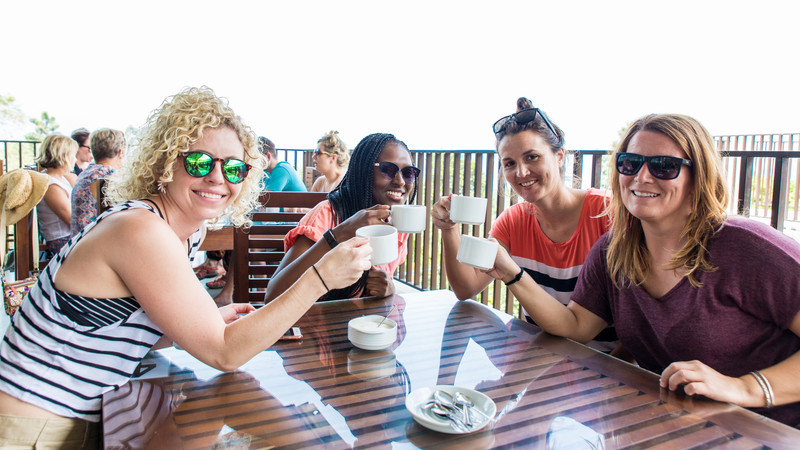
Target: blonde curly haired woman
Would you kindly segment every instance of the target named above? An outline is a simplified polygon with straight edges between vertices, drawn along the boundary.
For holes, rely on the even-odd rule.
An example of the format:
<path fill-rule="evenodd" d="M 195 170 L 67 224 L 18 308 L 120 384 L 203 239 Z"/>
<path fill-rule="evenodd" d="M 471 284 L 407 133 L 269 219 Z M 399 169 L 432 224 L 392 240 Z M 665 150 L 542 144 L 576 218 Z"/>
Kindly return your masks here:
<path fill-rule="evenodd" d="M 343 179 L 348 167 L 350 157 L 350 153 L 345 144 L 339 136 L 338 131 L 330 131 L 318 140 L 318 146 L 313 155 L 315 168 L 324 175 L 316 179 L 311 188 L 311 192 L 329 192 L 335 188 Z"/>
<path fill-rule="evenodd" d="M 190 260 L 205 231 L 204 224 L 228 213 L 235 226 L 248 225 L 248 213 L 256 206 L 264 159 L 255 147 L 255 136 L 226 103 L 207 88 L 189 88 L 166 100 L 150 117 L 137 152 L 111 183 L 107 194 L 117 203 L 71 239 L 50 263 L 16 314 L 0 348 L 0 447 L 49 445 L 73 448 L 98 447 L 102 393 L 126 383 L 148 351 L 173 341 L 199 360 L 219 370 L 231 371 L 274 343 L 328 289 L 352 285 L 370 265 L 366 239 L 354 239 L 340 246 L 303 274 L 298 283 L 257 312 L 249 303 L 218 308 L 191 269 Z"/>

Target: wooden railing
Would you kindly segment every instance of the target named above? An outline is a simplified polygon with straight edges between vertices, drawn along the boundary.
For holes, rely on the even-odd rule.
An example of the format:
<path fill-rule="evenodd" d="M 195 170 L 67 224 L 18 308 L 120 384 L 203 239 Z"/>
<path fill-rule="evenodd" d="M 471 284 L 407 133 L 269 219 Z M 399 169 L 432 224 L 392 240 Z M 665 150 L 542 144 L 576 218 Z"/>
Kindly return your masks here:
<path fill-rule="evenodd" d="M 783 231 L 788 221 L 797 221 L 800 213 L 800 135 L 796 134 L 774 135 L 724 136 L 715 139 L 723 155 L 724 171 L 732 198 L 727 212 L 768 220 L 776 228 Z M 425 205 L 429 208 L 442 197 L 450 193 L 487 197 L 488 203 L 485 225 L 477 226 L 462 225 L 461 233 L 486 237 L 496 217 L 518 199 L 502 177 L 496 152 L 492 150 L 413 150 L 412 155 L 415 165 L 421 169 L 416 203 Z M 409 253 L 405 264 L 401 265 L 394 277 L 420 289 L 437 289 L 449 287 L 443 264 L 439 230 L 433 227 L 428 216 L 428 226 L 424 232 L 411 236 L 409 240 Z M 570 153 L 565 181 L 576 187 L 607 187 L 609 165 L 608 150 L 578 150 Z M 518 306 L 509 292 L 502 283 L 493 283 L 476 296 L 476 300 L 512 314 L 518 314 Z M 32 156 L 38 148 L 36 143 L 20 141 L 0 141 L 5 153 L 7 170 L 31 163 L 34 159 L 25 160 L 23 149 L 27 145 Z M 278 149 L 278 157 L 298 167 L 301 174 L 313 172 L 312 149 Z"/>

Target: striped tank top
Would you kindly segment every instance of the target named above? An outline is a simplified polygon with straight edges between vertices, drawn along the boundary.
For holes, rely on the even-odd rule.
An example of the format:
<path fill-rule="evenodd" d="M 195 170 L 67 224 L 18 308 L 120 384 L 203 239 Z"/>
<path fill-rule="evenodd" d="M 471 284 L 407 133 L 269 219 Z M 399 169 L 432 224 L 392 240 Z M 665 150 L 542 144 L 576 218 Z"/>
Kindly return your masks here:
<path fill-rule="evenodd" d="M 61 291 L 54 287 L 53 280 L 62 263 L 76 243 L 99 222 L 110 214 L 134 208 L 145 208 L 160 215 L 150 204 L 140 201 L 130 201 L 112 207 L 74 236 L 48 264 L 14 316 L 0 346 L 0 390 L 21 400 L 62 416 L 97 422 L 101 417 L 102 394 L 126 383 L 138 367 L 142 358 L 162 335 L 161 331 L 147 316 L 134 298 L 88 298 Z M 198 249 L 201 234 L 199 229 L 189 240 L 189 262 Z"/>

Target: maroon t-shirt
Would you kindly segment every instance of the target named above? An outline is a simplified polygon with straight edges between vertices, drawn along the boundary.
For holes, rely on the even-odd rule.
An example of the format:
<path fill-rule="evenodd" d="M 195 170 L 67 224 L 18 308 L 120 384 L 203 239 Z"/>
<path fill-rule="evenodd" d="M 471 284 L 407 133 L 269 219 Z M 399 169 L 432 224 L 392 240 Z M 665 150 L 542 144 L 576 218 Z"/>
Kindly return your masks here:
<path fill-rule="evenodd" d="M 699 360 L 725 375 L 736 377 L 775 365 L 800 350 L 800 338 L 787 328 L 800 311 L 800 243 L 766 225 L 747 219 L 735 217 L 727 220 L 724 226 L 709 243 L 709 260 L 717 271 L 701 273 L 698 278 L 704 287 L 694 288 L 685 277 L 660 299 L 652 298 L 643 288 L 633 286 L 617 289 L 611 282 L 605 261 L 608 233 L 598 240 L 589 254 L 571 299 L 615 326 L 621 343 L 631 352 L 642 367 L 660 374 L 671 362 Z M 760 413 L 800 429 L 800 402 L 768 410 L 755 409 Z"/>

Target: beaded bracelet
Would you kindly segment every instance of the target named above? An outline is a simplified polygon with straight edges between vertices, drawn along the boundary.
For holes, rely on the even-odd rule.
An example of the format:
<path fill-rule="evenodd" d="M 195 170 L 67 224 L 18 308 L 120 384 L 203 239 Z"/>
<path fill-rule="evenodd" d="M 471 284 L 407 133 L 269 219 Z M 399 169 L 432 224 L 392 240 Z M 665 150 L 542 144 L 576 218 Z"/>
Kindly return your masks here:
<path fill-rule="evenodd" d="M 771 408 L 774 404 L 774 393 L 770 384 L 768 380 L 760 371 L 756 370 L 748 373 L 754 377 L 761 388 L 764 394 L 766 401 L 766 408 Z"/>
<path fill-rule="evenodd" d="M 326 290 L 326 291 L 330 292 L 330 290 L 322 277 L 316 268 L 314 264 L 311 265 L 313 266 L 311 266 L 319 278 Z"/>
<path fill-rule="evenodd" d="M 509 286 L 519 281 L 523 275 L 524 273 L 524 269 L 521 269 L 519 273 L 511 280 L 509 282 L 505 282 L 503 283 L 507 286 Z"/>

